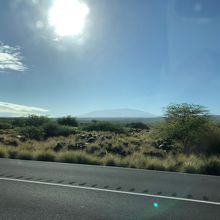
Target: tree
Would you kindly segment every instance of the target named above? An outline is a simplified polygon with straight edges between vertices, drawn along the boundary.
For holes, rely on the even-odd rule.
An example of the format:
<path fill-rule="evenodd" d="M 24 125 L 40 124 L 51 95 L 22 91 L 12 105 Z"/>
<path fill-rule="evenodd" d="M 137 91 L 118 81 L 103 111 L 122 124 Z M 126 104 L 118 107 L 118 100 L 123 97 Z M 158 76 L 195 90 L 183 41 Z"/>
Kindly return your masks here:
<path fill-rule="evenodd" d="M 209 121 L 209 114 L 208 110 L 204 107 L 200 105 L 199 105 L 183 103 L 181 104 L 173 104 L 168 106 L 165 110 L 165 124 L 163 127 L 162 131 L 164 135 L 167 139 L 171 139 L 177 141 L 178 141 L 182 144 L 184 153 L 189 154 L 191 149 L 191 146 L 196 142 L 198 138 L 200 133 L 207 124 Z"/>

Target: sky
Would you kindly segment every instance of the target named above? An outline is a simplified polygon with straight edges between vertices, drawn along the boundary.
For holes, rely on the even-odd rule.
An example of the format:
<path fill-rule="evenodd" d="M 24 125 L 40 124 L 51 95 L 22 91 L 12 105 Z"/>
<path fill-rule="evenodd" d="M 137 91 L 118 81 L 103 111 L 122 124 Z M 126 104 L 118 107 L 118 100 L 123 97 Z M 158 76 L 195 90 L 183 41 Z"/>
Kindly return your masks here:
<path fill-rule="evenodd" d="M 45 114 L 50 116 L 81 115 L 95 110 L 125 108 L 138 109 L 157 115 L 162 115 L 164 107 L 170 104 L 186 102 L 206 106 L 212 114 L 220 114 L 220 103 L 219 99 L 220 83 L 220 1 L 213 0 L 211 5 L 209 0 L 188 0 L 182 1 L 176 0 L 60 0 L 9 0 L 0 2 L 0 116 L 12 116 L 34 114 Z M 73 10 L 69 7 L 70 1 L 74 2 Z M 55 9 L 54 4 L 61 4 Z"/>

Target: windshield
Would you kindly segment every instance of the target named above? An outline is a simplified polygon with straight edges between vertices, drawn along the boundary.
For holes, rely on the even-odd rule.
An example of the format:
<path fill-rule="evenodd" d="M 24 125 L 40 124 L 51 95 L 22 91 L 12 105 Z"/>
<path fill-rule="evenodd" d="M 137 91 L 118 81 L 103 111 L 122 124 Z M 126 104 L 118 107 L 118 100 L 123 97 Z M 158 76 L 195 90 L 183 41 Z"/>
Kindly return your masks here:
<path fill-rule="evenodd" d="M 143 110 L 154 114 L 158 116 L 162 115 L 162 108 L 171 103 L 186 102 L 201 104 L 209 107 L 213 114 L 219 114 L 218 92 L 219 88 L 219 23 L 219 1 L 214 0 L 210 2 L 206 0 L 192 1 L 165 0 L 149 1 L 120 0 L 106 1 L 75 1 L 67 0 L 63 1 L 17 0 L 15 1 L 1 1 L 1 38 L 0 89 L 2 102 L 40 108 L 38 109 L 30 109 L 30 113 L 41 113 L 55 117 L 70 114 L 80 116 L 92 111 L 107 109 L 129 108 Z M 23 112 L 12 112 L 14 107 L 9 112 L 0 114 L 13 115 L 19 115 Z"/>
<path fill-rule="evenodd" d="M 0 0 L 0 219 L 118 219 L 220 219 L 220 103 L 219 99 L 220 83 L 220 0 Z"/>

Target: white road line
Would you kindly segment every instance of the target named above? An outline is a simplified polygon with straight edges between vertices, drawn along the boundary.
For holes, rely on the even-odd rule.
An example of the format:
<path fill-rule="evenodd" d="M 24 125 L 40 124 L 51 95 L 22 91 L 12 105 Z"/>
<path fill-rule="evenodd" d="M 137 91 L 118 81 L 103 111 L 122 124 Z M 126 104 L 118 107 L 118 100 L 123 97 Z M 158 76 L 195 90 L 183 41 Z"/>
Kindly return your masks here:
<path fill-rule="evenodd" d="M 46 185 L 52 186 L 56 186 L 72 188 L 83 189 L 97 191 L 109 192 L 123 194 L 140 196 L 149 197 L 159 198 L 164 199 L 176 200 L 183 201 L 200 203 L 216 205 L 220 205 L 220 202 L 209 201 L 192 199 L 187 198 L 175 197 L 159 195 L 150 194 L 140 193 L 131 192 L 115 190 L 105 189 L 89 187 L 72 185 L 55 183 L 44 182 L 38 181 L 27 180 L 8 178 L 0 177 L 0 180 L 10 181 L 21 182 Z"/>

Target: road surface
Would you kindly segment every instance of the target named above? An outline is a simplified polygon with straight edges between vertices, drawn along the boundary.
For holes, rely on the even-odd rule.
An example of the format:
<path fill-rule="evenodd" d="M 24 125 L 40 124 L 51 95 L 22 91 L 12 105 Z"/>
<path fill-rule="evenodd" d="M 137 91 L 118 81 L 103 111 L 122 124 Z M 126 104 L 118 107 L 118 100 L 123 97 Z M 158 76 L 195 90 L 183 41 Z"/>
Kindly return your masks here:
<path fill-rule="evenodd" d="M 87 219 L 91 220 L 102 219 L 132 219 L 198 219 L 220 219 L 220 177 L 214 176 L 185 174 L 177 173 L 109 167 L 45 162 L 16 160 L 10 159 L 0 159 L 0 219 Z"/>

